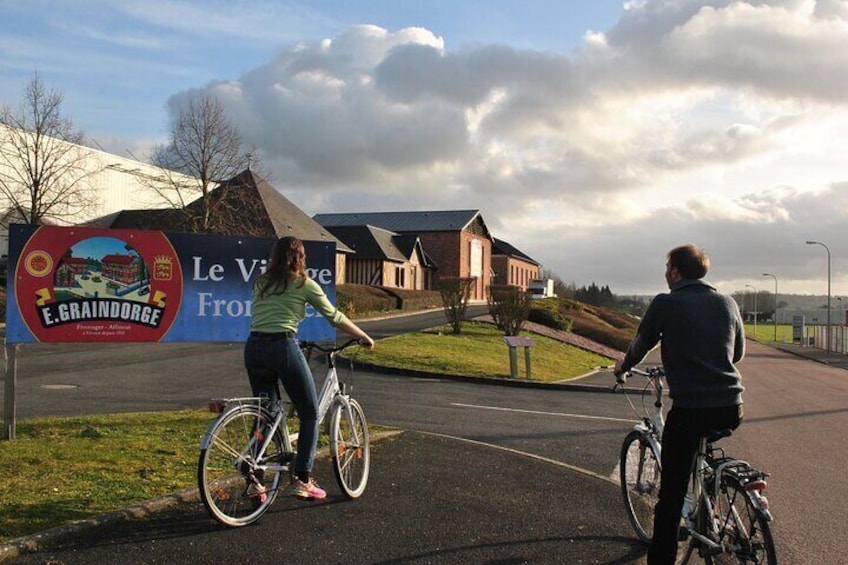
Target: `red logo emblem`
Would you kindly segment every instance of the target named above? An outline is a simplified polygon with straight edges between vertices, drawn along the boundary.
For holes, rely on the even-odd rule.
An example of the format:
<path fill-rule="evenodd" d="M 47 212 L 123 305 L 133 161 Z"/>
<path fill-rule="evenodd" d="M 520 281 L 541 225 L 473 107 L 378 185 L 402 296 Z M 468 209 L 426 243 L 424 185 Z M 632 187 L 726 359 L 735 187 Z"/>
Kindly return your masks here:
<path fill-rule="evenodd" d="M 113 341 L 160 341 L 171 327 L 179 310 L 182 293 L 182 275 L 178 258 L 171 244 L 161 232 L 126 230 L 110 230 L 45 226 L 38 229 L 27 242 L 21 254 L 16 274 L 15 289 L 19 309 L 24 323 L 37 340 L 56 342 Z"/>

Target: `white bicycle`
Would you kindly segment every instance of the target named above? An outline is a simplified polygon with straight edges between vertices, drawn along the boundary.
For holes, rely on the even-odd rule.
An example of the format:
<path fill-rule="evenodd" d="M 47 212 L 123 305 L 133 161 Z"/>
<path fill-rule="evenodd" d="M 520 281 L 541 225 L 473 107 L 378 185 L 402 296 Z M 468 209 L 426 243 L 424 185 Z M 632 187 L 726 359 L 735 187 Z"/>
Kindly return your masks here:
<path fill-rule="evenodd" d="M 730 430 L 716 430 L 701 438 L 682 514 L 683 523 L 682 534 L 689 542 L 684 557 L 677 563 L 689 563 L 691 558 L 701 558 L 706 564 L 735 563 L 748 563 L 776 565 L 777 559 L 769 523 L 773 520 L 764 492 L 767 487 L 766 474 L 755 469 L 747 462 L 726 456 L 720 447 L 715 447 L 713 443 L 732 434 Z M 661 479 L 661 442 L 664 424 L 663 413 L 663 370 L 657 366 L 644 371 L 633 369 L 628 374 L 646 377 L 647 382 L 641 398 L 653 397 L 653 410 L 643 404 L 641 411 L 636 408 L 628 395 L 628 400 L 642 420 L 626 436 L 620 452 L 620 483 L 629 521 L 642 542 L 649 543 L 653 536 L 653 512 L 656 505 Z"/>
<path fill-rule="evenodd" d="M 227 526 L 236 527 L 250 524 L 258 520 L 270 507 L 279 492 L 287 487 L 295 452 L 294 444 L 298 435 L 289 431 L 287 419 L 287 406 L 278 392 L 276 402 L 264 397 L 233 398 L 223 403 L 220 415 L 210 426 L 202 440 L 198 468 L 198 481 L 201 500 L 214 518 Z M 326 346 L 311 342 L 301 342 L 301 347 L 308 352 L 314 349 L 325 353 L 328 367 L 326 378 L 319 395 L 318 416 L 320 423 L 329 414 L 330 453 L 335 476 L 344 495 L 352 500 L 360 497 L 366 488 L 370 466 L 369 433 L 363 409 L 346 391 L 337 374 L 335 358 L 337 353 L 360 342 L 354 338 L 340 346 Z"/>

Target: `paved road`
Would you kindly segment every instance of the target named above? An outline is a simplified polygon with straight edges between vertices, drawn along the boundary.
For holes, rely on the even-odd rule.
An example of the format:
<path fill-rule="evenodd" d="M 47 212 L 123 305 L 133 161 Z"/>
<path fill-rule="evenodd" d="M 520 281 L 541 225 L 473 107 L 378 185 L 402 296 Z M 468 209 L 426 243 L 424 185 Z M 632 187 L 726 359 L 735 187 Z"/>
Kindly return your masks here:
<path fill-rule="evenodd" d="M 769 497 L 776 520 L 773 525 L 775 537 L 782 563 L 801 564 L 848 563 L 848 539 L 845 535 L 844 514 L 840 508 L 846 502 L 845 471 L 848 467 L 848 373 L 848 358 L 828 356 L 807 349 L 800 352 L 829 358 L 834 365 L 815 363 L 762 345 L 749 343 L 748 357 L 741 364 L 746 388 L 745 418 L 740 432 L 727 440 L 732 452 L 771 473 Z"/>
<path fill-rule="evenodd" d="M 277 561 L 284 553 L 297 562 L 400 563 L 638 563 L 642 552 L 628 529 L 615 486 L 604 479 L 613 473 L 620 441 L 629 426 L 630 413 L 622 396 L 592 392 L 517 389 L 376 374 L 357 374 L 357 396 L 365 402 L 370 421 L 422 432 L 440 432 L 475 442 L 409 432 L 376 446 L 373 480 L 365 497 L 358 502 L 305 505 L 287 500 L 258 525 L 240 530 L 223 530 L 213 523 L 197 503 L 187 503 L 172 511 L 74 536 L 66 548 L 16 560 L 22 563 L 171 563 L 175 552 L 199 563 L 214 562 L 226 551 L 238 561 L 248 560 L 247 553 L 232 553 L 263 548 L 251 561 Z M 831 535 L 841 530 L 841 514 L 833 511 L 833 493 L 845 492 L 839 471 L 845 467 L 845 434 L 815 434 L 816 429 L 835 432 L 846 426 L 845 393 L 848 373 L 753 344 L 743 366 L 747 386 L 746 423 L 727 445 L 774 474 L 770 490 L 776 516 L 775 531 L 783 563 L 829 563 L 843 561 L 847 541 Z M 222 349 L 218 355 L 202 354 L 203 359 L 238 368 L 238 351 Z M 319 476 L 333 491 L 326 465 L 318 465 Z M 612 377 L 601 374 L 585 381 L 606 385 Z M 312 542 L 315 529 L 321 530 L 321 542 Z M 165 363 L 159 355 L 151 364 Z"/>

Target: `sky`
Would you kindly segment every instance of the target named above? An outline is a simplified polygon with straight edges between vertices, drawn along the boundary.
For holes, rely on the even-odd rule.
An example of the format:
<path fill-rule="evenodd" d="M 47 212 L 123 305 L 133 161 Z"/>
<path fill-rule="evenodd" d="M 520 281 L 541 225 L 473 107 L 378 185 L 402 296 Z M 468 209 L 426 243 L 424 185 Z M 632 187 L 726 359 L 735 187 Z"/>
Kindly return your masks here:
<path fill-rule="evenodd" d="M 142 2 L 115 0 L 0 0 L 0 102 L 16 107 L 34 72 L 64 96 L 64 111 L 95 145 L 113 153 L 145 160 L 152 147 L 167 140 L 170 121 L 190 98 L 211 93 L 223 104 L 247 143 L 256 147 L 270 182 L 306 213 L 478 209 L 493 236 L 520 249 L 566 283 L 607 285 L 617 295 L 663 293 L 665 253 L 677 244 L 692 243 L 705 249 L 713 262 L 707 279 L 723 292 L 773 291 L 776 276 L 780 293 L 827 294 L 829 256 L 833 296 L 848 295 L 845 240 L 848 233 L 848 0 L 431 0 L 423 1 L 149 0 Z"/>

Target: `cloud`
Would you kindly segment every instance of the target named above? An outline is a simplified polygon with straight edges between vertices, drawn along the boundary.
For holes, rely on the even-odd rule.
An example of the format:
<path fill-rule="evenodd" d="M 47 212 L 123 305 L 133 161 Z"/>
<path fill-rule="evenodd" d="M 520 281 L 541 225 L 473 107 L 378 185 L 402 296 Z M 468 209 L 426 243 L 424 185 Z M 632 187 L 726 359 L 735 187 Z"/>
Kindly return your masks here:
<path fill-rule="evenodd" d="M 609 30 L 587 33 L 582 48 L 567 54 L 523 50 L 504 45 L 474 45 L 451 51 L 436 32 L 421 28 L 390 30 L 371 25 L 355 26 L 324 40 L 291 42 L 272 59 L 234 79 L 221 80 L 173 96 L 169 105 L 175 113 L 186 97 L 209 91 L 219 97 L 242 128 L 246 140 L 259 148 L 277 186 L 308 212 L 331 211 L 479 208 L 492 229 L 569 280 L 606 282 L 616 280 L 632 288 L 650 288 L 660 270 L 644 268 L 646 261 L 662 265 L 664 251 L 684 240 L 695 240 L 716 251 L 716 277 L 730 281 L 753 269 L 771 272 L 782 256 L 805 264 L 810 249 L 796 249 L 796 243 L 810 237 L 837 237 L 848 207 L 833 207 L 845 177 L 841 154 L 848 143 L 838 131 L 848 123 L 848 58 L 845 2 L 775 1 L 650 2 L 628 2 L 620 21 Z M 781 242 L 795 250 L 783 255 L 773 247 Z"/>

